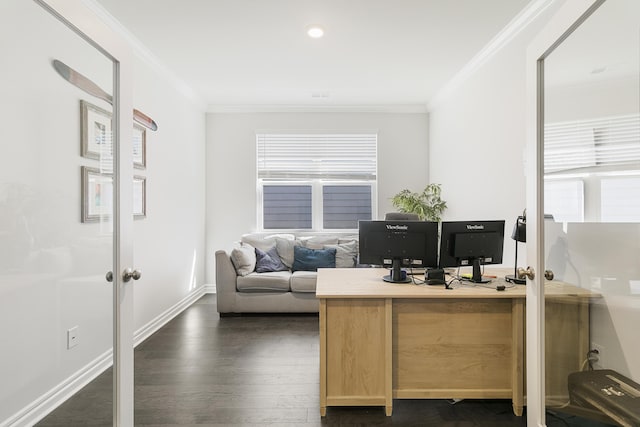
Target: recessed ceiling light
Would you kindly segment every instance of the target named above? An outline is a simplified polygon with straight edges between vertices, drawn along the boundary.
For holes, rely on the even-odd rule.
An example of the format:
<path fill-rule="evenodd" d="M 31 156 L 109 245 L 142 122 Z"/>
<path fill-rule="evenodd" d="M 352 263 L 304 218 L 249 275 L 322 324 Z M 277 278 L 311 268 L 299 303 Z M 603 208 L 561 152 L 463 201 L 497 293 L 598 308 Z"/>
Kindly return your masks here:
<path fill-rule="evenodd" d="M 307 28 L 307 33 L 309 37 L 314 38 L 320 38 L 324 35 L 324 31 L 323 28 L 317 25 L 312 25 L 308 27 Z"/>

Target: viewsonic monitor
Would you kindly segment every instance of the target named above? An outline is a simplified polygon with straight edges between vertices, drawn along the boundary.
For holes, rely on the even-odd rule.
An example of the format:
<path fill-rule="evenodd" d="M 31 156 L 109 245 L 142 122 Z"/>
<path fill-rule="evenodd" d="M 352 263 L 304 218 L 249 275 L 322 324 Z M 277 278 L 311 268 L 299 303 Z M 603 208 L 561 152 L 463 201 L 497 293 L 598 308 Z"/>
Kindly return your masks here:
<path fill-rule="evenodd" d="M 438 231 L 438 222 L 396 220 L 374 221 L 359 221 L 359 264 L 391 265 L 391 274 L 382 278 L 386 281 L 397 283 L 409 282 L 411 280 L 402 277 L 402 268 L 403 264 L 410 266 L 423 267 L 437 267 Z"/>
<path fill-rule="evenodd" d="M 442 222 L 439 268 L 473 266 L 472 282 L 483 283 L 490 281 L 481 277 L 481 265 L 490 264 L 501 264 L 503 256 L 504 230 L 505 220 L 495 220 L 491 221 L 454 221 Z"/>

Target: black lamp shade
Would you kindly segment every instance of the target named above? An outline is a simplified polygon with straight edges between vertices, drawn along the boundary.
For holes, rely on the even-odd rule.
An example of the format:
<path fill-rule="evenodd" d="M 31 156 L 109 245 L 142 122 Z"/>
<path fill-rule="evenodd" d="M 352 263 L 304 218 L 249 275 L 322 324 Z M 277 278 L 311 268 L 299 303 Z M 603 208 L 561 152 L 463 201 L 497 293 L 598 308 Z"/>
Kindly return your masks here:
<path fill-rule="evenodd" d="M 516 222 L 512 233 L 511 238 L 519 242 L 526 242 L 526 218 L 523 216 L 519 216 Z"/>

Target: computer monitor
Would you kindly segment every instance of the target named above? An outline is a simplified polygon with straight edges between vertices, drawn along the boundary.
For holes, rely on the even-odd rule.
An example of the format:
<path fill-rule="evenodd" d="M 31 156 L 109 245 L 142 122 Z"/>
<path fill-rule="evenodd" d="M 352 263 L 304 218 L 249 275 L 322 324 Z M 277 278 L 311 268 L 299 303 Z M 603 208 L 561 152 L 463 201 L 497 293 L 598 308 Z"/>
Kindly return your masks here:
<path fill-rule="evenodd" d="M 451 267 L 472 266 L 474 270 L 470 281 L 478 283 L 484 283 L 490 280 L 481 277 L 481 265 L 488 264 L 502 264 L 505 220 L 494 220 L 492 221 L 452 221 L 442 222 L 439 268 Z"/>
<path fill-rule="evenodd" d="M 394 220 L 359 221 L 359 264 L 387 265 L 391 262 L 391 270 L 390 275 L 383 277 L 385 281 L 397 283 L 407 283 L 411 279 L 403 278 L 402 267 L 405 261 L 408 265 L 420 267 L 437 267 L 438 231 L 438 222 Z"/>

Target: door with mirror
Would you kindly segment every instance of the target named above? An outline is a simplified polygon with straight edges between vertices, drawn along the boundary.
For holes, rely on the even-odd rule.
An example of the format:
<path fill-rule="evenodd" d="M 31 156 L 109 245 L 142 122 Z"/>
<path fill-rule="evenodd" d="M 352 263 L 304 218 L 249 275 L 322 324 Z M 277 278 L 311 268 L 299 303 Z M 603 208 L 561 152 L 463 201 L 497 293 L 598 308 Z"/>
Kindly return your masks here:
<path fill-rule="evenodd" d="M 640 425 L 640 342 L 637 338 L 637 326 L 640 322 L 640 5 L 637 0 L 605 0 L 543 60 L 543 146 L 541 191 L 546 219 L 541 220 L 544 235 L 543 266 L 554 273 L 554 280 L 545 282 L 545 401 L 547 418 L 560 418 L 573 426 L 582 419 L 605 424 Z M 558 283 L 574 286 L 577 293 L 586 292 L 590 295 L 582 299 L 558 298 L 552 294 Z M 568 357 L 560 351 L 559 341 L 577 350 L 578 357 Z"/>
<path fill-rule="evenodd" d="M 3 0 L 0 6 L 0 50 L 3 54 L 0 84 L 0 226 L 0 334 L 3 338 L 3 353 L 0 365 L 0 425 L 31 425 L 92 379 L 90 399 L 77 407 L 65 407 L 56 423 L 71 425 L 78 412 L 90 413 L 90 418 L 100 425 L 119 424 L 119 419 L 132 420 L 132 405 L 124 416 L 117 409 L 119 396 L 113 399 L 115 388 L 121 388 L 123 381 L 133 385 L 132 370 L 115 381 L 111 366 L 120 349 L 114 353 L 114 327 L 123 315 L 121 302 L 127 298 L 118 298 L 114 291 L 120 280 L 109 281 L 106 274 L 122 263 L 117 257 L 130 252 L 131 241 L 118 225 L 118 189 L 114 165 L 118 162 L 118 114 L 114 114 L 113 102 L 118 99 L 116 62 L 99 47 L 34 1 Z"/>

